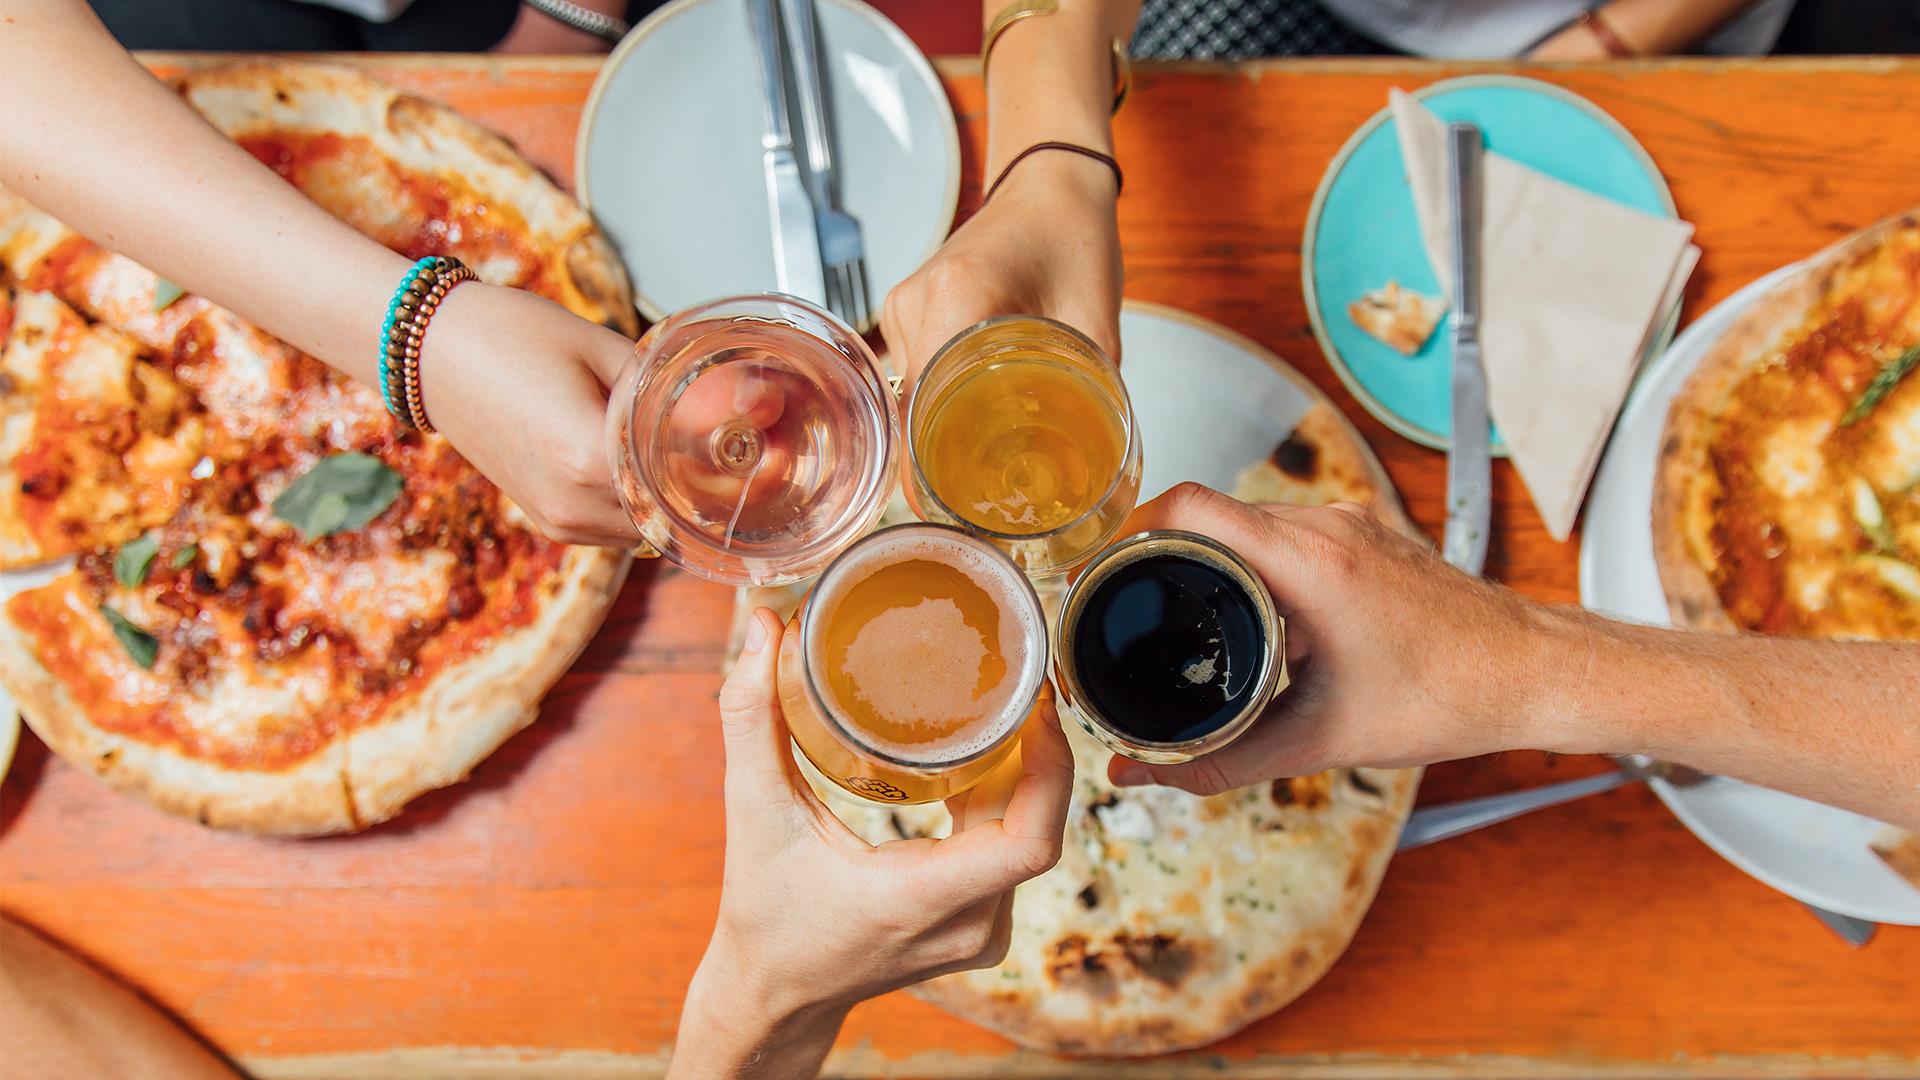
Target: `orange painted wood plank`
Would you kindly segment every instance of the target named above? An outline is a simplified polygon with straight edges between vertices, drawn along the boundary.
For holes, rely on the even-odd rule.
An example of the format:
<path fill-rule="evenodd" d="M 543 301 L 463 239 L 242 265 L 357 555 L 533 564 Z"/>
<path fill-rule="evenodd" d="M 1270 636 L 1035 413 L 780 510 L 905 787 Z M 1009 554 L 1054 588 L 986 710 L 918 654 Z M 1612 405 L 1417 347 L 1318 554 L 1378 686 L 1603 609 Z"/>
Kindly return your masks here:
<path fill-rule="evenodd" d="M 264 1076 L 657 1074 L 718 897 L 720 752 L 712 705 L 732 599 L 726 592 L 654 563 L 641 565 L 603 631 L 530 728 L 453 789 L 425 797 L 398 820 L 357 837 L 295 843 L 224 835 L 160 817 L 57 762 L 30 738 L 0 793 L 0 904 L 121 972 Z M 1629 788 L 1398 858 L 1348 956 L 1295 1006 L 1210 1049 L 1166 1063 L 1081 1066 L 1079 1076 L 1182 1076 L 1221 1064 L 1246 1075 L 1655 1075 L 1677 1071 L 1755 1075 L 1920 1074 L 1920 930 L 1887 928 L 1867 950 L 1849 952 L 1792 902 L 1745 877 L 1692 838 L 1643 790 Z M 1381 454 L 1416 520 L 1438 533 L 1444 462 L 1372 422 L 1334 379 L 1308 332 L 1298 281 L 1300 228 L 1320 172 L 1351 130 L 1384 104 L 1386 90 L 1489 67 L 1381 62 L 1305 62 L 1214 67 L 1146 65 L 1116 132 L 1130 179 L 1121 212 L 1131 294 L 1212 317 L 1276 350 L 1334 396 Z M 1756 276 L 1920 199 L 1920 61 L 1666 62 L 1538 72 L 1607 108 L 1648 146 L 1707 253 L 1688 293 L 1688 318 Z M 576 120 L 594 73 L 591 62 L 408 57 L 352 61 L 500 129 L 563 183 L 569 181 Z M 834 1061 L 840 1075 L 1045 1076 L 1066 1070 L 900 994 L 855 1009 Z M 1551 543 L 1510 468 L 1498 470 L 1493 574 L 1542 599 L 1575 601 L 1577 545 Z M 1430 769 L 1422 801 L 1443 801 L 1592 772 L 1600 763 L 1521 752 Z M 960 118 L 968 208 L 978 200 L 982 102 L 975 64 L 940 65 Z"/>

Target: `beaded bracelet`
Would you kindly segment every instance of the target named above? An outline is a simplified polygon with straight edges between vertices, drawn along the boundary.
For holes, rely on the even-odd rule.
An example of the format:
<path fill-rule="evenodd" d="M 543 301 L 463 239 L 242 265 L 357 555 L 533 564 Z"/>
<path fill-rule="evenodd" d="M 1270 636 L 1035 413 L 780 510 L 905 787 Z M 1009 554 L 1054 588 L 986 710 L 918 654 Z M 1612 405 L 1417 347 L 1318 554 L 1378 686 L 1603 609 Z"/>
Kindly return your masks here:
<path fill-rule="evenodd" d="M 430 433 L 434 431 L 426 413 L 421 388 L 419 364 L 426 326 L 440 303 L 452 288 L 477 276 L 458 260 L 444 255 L 420 258 L 402 279 L 389 304 L 381 330 L 378 375 L 383 401 L 388 411 L 405 425 Z"/>

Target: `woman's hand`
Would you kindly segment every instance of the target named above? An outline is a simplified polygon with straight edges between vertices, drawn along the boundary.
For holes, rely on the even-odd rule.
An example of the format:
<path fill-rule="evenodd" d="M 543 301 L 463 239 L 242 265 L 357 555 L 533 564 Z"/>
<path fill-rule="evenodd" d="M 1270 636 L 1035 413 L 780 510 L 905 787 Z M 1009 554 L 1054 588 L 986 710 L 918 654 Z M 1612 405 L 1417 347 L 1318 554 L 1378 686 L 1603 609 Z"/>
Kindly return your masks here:
<path fill-rule="evenodd" d="M 957 333 L 987 318 L 1013 314 L 1041 315 L 1059 320 L 1086 334 L 1110 357 L 1118 361 L 1122 266 L 1115 211 L 1115 179 L 1107 166 L 1075 154 L 1044 150 L 1017 164 L 988 204 L 963 225 L 929 261 L 886 296 L 880 325 L 891 363 L 909 386 L 934 353 Z"/>
<path fill-rule="evenodd" d="M 797 770 L 776 695 L 775 670 L 782 630 L 779 620 L 765 609 L 755 612 L 740 661 L 719 696 L 726 763 L 724 795 L 727 823 L 724 883 L 714 936 L 688 991 L 671 1076 L 813 1076 L 853 1003 L 939 975 L 997 964 L 1010 941 L 1012 888 L 1050 869 L 1059 857 L 1072 779 L 1072 757 L 1049 704 L 1021 735 L 1022 774 L 1003 810 L 973 793 L 948 801 L 956 826 L 951 838 L 903 840 L 872 846 L 852 834 L 813 793 Z"/>
<path fill-rule="evenodd" d="M 606 389 L 632 354 L 632 342 L 530 292 L 470 282 L 451 291 L 430 323 L 420 367 L 428 417 L 464 457 L 508 494 L 545 536 L 568 543 L 633 546 L 639 533 L 618 500 L 605 447 Z"/>

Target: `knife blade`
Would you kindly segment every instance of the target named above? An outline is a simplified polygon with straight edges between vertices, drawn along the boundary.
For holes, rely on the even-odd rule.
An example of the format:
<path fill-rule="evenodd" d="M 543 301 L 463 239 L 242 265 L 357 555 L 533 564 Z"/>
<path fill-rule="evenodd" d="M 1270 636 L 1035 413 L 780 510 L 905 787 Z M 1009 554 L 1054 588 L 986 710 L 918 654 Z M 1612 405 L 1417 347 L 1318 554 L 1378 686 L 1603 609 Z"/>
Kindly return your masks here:
<path fill-rule="evenodd" d="M 1476 576 L 1484 569 L 1490 531 L 1491 493 L 1486 375 L 1482 363 L 1479 329 L 1480 320 L 1481 134 L 1472 124 L 1452 123 L 1447 130 L 1449 192 L 1452 208 L 1454 305 L 1452 338 L 1453 364 L 1451 387 L 1452 442 L 1448 460 L 1447 511 L 1442 550 L 1448 562 Z"/>
<path fill-rule="evenodd" d="M 825 278 L 813 205 L 799 170 L 793 146 L 786 89 L 786 62 L 773 0 L 747 0 L 760 68 L 765 122 L 761 143 L 771 225 L 777 290 L 821 305 L 826 302 Z"/>

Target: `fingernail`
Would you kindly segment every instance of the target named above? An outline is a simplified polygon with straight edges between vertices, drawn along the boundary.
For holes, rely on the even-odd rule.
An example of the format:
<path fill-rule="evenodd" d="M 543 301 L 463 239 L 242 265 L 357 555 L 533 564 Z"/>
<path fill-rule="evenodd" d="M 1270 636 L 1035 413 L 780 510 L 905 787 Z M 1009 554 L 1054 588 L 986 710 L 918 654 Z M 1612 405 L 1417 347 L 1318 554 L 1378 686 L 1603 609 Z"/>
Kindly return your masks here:
<path fill-rule="evenodd" d="M 756 613 L 750 620 L 743 645 L 743 656 L 757 654 L 767 643 L 768 634 L 764 620 Z"/>
<path fill-rule="evenodd" d="M 1143 765 L 1131 764 L 1121 767 L 1113 779 L 1115 785 L 1124 787 L 1145 785 L 1150 782 L 1151 776 L 1149 770 Z"/>

